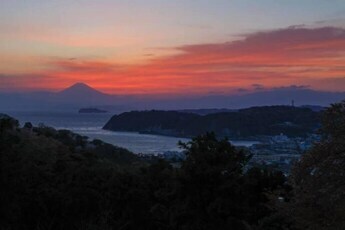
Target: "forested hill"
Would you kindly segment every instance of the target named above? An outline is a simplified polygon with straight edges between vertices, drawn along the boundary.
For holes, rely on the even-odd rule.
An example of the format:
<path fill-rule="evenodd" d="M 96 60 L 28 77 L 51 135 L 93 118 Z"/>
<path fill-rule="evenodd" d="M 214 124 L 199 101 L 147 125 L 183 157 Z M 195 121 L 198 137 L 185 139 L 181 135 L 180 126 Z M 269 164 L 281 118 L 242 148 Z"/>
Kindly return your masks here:
<path fill-rule="evenodd" d="M 304 136 L 305 134 L 314 132 L 320 124 L 320 112 L 315 112 L 308 108 L 302 108 L 287 106 L 266 106 L 264 107 L 255 107 L 229 112 L 214 113 L 202 116 L 202 115 L 173 111 L 159 111 L 155 110 L 147 111 L 136 111 L 128 112 L 113 116 L 103 128 L 107 130 L 118 131 L 131 131 L 172 136 L 189 137 L 195 136 L 207 132 L 213 131 L 219 136 L 226 136 L 232 138 L 246 138 L 261 135 L 276 135 L 283 133 L 289 136 Z"/>
<path fill-rule="evenodd" d="M 4 152 L 15 151 L 23 155 L 32 155 L 32 159 L 40 161 L 44 161 L 50 157 L 56 161 L 60 161 L 59 157 L 65 157 L 80 161 L 84 160 L 86 162 L 90 157 L 96 162 L 96 157 L 100 161 L 109 161 L 117 165 L 127 165 L 141 161 L 135 154 L 126 149 L 108 144 L 98 139 L 92 140 L 88 140 L 88 137 L 79 135 L 68 130 L 57 130 L 51 127 L 42 125 L 38 127 L 34 127 L 31 123 L 27 123 L 22 127 L 19 126 L 19 122 L 15 119 L 4 114 L 0 114 L 0 133 L 1 137 L 0 142 L 0 150 Z M 46 151 L 50 153 L 48 154 L 40 155 L 40 153 Z M 65 154 L 56 154 L 59 152 L 63 152 Z M 49 162 L 53 164 L 55 162 Z"/>
<path fill-rule="evenodd" d="M 179 144 L 187 157 L 178 166 L 162 160 L 147 162 L 138 162 L 136 157 L 128 151 L 97 141 L 90 142 L 84 137 L 65 130 L 56 130 L 45 126 L 33 127 L 29 122 L 20 128 L 18 121 L 7 116 L 0 116 L 0 230 L 36 230 L 40 229 L 61 230 L 103 230 L 107 229 L 138 230 L 156 229 L 163 230 L 207 230 L 211 229 L 262 230 L 305 230 L 332 230 L 344 229 L 345 186 L 344 182 L 345 168 L 345 101 L 334 105 L 323 112 L 320 142 L 315 144 L 297 161 L 288 178 L 268 165 L 259 165 L 252 167 L 248 164 L 251 154 L 242 148 L 236 148 L 226 139 L 217 138 L 213 133 L 208 133 L 192 138 L 190 142 Z M 280 117 L 289 112 L 282 109 Z M 243 110 L 244 115 L 251 110 Z M 298 118 L 302 119 L 303 110 Z M 277 119 L 272 115 L 271 120 Z M 176 118 L 178 114 L 173 113 Z"/>

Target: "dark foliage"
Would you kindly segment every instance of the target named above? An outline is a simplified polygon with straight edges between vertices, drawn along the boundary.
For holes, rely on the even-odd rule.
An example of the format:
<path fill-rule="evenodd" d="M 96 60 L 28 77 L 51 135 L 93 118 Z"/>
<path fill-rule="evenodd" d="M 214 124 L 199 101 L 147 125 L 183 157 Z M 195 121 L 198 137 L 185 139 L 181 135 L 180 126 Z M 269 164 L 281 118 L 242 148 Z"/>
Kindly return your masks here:
<path fill-rule="evenodd" d="M 12 230 L 65 229 L 190 229 L 255 229 L 275 213 L 269 205 L 269 197 L 283 186 L 285 179 L 281 173 L 257 168 L 245 170 L 249 156 L 231 145 L 227 140 L 219 140 L 212 134 L 202 135 L 181 146 L 185 149 L 187 157 L 180 167 L 175 168 L 165 161 L 159 161 L 150 164 L 141 162 L 128 151 L 108 145 L 98 140 L 90 142 L 84 137 L 67 131 L 60 131 L 44 126 L 36 128 L 27 127 L 19 129 L 16 121 L 12 119 L 1 122 L 0 145 L 1 168 L 0 193 L 1 204 L 0 211 L 0 229 Z"/>
<path fill-rule="evenodd" d="M 290 217 L 295 220 L 296 224 L 299 229 L 325 230 L 340 229 L 344 229 L 345 225 L 345 145 L 345 101 L 333 105 L 325 111 L 323 119 L 322 130 L 324 136 L 321 142 L 314 145 L 314 147 L 302 157 L 301 161 L 297 164 L 292 173 L 291 180 L 294 190 L 294 198 L 289 206 Z"/>

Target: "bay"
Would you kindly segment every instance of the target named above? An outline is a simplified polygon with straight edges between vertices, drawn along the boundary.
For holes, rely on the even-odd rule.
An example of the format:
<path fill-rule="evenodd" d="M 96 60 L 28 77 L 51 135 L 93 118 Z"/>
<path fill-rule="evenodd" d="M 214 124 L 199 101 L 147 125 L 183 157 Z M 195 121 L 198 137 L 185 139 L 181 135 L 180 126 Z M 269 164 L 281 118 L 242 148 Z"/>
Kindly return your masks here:
<path fill-rule="evenodd" d="M 30 122 L 35 126 L 41 123 L 59 129 L 67 129 L 72 131 L 81 135 L 87 136 L 91 139 L 99 139 L 110 144 L 125 148 L 135 153 L 150 154 L 156 154 L 163 153 L 167 151 L 181 151 L 177 143 L 180 141 L 185 142 L 191 141 L 190 139 L 146 134 L 141 134 L 134 132 L 115 132 L 104 130 L 102 128 L 106 122 L 110 119 L 113 114 L 107 113 L 98 114 L 90 113 L 82 114 L 72 111 L 68 112 L 54 111 L 13 111 L 5 113 L 19 120 L 20 124 L 22 125 L 26 122 Z M 244 141 L 232 141 L 230 142 L 236 146 L 250 146 L 258 142 L 242 140 Z"/>

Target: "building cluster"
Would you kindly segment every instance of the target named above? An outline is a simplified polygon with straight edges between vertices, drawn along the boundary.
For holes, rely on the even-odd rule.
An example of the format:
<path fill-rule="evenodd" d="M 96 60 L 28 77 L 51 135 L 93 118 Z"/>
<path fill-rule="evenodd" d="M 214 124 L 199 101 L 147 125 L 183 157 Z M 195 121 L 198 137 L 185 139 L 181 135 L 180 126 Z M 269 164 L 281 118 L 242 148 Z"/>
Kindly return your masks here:
<path fill-rule="evenodd" d="M 281 133 L 280 135 L 268 137 L 263 141 L 257 144 L 255 144 L 249 147 L 250 151 L 253 155 L 250 163 L 255 164 L 273 165 L 283 171 L 288 172 L 290 169 L 292 164 L 300 158 L 302 154 L 310 148 L 316 142 L 320 141 L 320 136 L 315 134 L 311 134 L 304 138 L 300 137 L 289 137 Z"/>
<path fill-rule="evenodd" d="M 262 165 L 271 166 L 279 169 L 284 172 L 288 173 L 293 163 L 299 159 L 303 153 L 309 149 L 314 143 L 320 141 L 320 136 L 315 134 L 311 134 L 306 137 L 289 137 L 283 134 L 275 136 L 267 136 L 261 139 L 260 143 L 254 144 L 248 148 L 252 156 L 251 160 L 248 165 Z M 155 159 L 164 159 L 169 161 L 173 163 L 178 162 L 185 160 L 186 156 L 183 152 L 177 151 L 164 151 L 166 152 L 155 154 L 149 154 L 139 153 L 138 156 L 144 159 L 150 160 Z"/>

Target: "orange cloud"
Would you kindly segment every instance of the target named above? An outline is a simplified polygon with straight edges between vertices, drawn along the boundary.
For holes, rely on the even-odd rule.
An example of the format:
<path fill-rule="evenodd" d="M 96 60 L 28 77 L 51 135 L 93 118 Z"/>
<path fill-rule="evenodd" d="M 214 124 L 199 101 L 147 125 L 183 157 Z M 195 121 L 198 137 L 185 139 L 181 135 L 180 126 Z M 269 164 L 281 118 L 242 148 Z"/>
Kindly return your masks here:
<path fill-rule="evenodd" d="M 316 89 L 345 91 L 345 85 L 333 84 L 323 84 L 326 80 L 338 82 L 343 82 L 345 77 L 345 29 L 332 27 L 314 28 L 289 27 L 289 28 L 243 35 L 243 39 L 232 42 L 213 44 L 188 45 L 174 48 L 181 53 L 169 56 L 150 59 L 149 63 L 138 65 L 127 65 L 97 60 L 93 61 L 67 60 L 57 60 L 48 63 L 51 67 L 49 71 L 43 72 L 40 76 L 48 76 L 49 81 L 42 77 L 42 82 L 46 83 L 46 88 L 62 88 L 77 81 L 82 81 L 110 93 L 123 94 L 160 94 L 164 93 L 179 94 L 200 94 L 208 92 L 233 92 L 239 88 L 250 88 L 254 81 L 267 87 L 276 87 L 295 84 L 309 85 Z M 22 84 L 18 78 L 18 85 Z"/>

